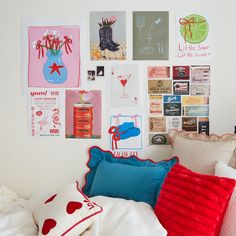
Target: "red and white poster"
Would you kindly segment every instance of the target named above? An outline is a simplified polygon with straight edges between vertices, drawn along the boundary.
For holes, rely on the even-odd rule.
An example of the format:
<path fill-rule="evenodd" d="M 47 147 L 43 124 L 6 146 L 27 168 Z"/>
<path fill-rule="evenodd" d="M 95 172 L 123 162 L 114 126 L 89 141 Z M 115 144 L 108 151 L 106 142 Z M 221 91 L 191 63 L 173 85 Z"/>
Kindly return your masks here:
<path fill-rule="evenodd" d="M 39 90 L 33 90 L 29 91 L 28 108 L 29 122 L 30 136 L 61 136 L 61 119 L 62 119 L 60 103 L 60 91 L 56 90 L 51 90 L 41 89 Z"/>

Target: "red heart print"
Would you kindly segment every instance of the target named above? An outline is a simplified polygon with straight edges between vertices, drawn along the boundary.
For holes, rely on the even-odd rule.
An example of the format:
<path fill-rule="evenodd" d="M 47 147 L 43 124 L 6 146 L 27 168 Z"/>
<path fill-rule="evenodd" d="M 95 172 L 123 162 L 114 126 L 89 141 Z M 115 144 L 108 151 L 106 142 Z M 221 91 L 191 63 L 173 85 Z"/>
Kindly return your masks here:
<path fill-rule="evenodd" d="M 123 80 L 123 79 L 120 81 L 123 86 L 125 86 L 127 82 L 127 80 Z"/>
<path fill-rule="evenodd" d="M 68 214 L 73 214 L 76 210 L 80 210 L 78 209 L 82 208 L 83 204 L 81 202 L 77 202 L 71 201 L 67 204 L 67 206 L 66 210 Z"/>
<path fill-rule="evenodd" d="M 58 195 L 56 194 L 55 194 L 52 196 L 43 203 L 46 204 L 54 200 L 54 198 Z"/>
<path fill-rule="evenodd" d="M 46 219 L 44 222 L 42 229 L 42 233 L 43 235 L 47 235 L 51 230 L 52 229 L 56 226 L 57 222 L 53 219 Z"/>

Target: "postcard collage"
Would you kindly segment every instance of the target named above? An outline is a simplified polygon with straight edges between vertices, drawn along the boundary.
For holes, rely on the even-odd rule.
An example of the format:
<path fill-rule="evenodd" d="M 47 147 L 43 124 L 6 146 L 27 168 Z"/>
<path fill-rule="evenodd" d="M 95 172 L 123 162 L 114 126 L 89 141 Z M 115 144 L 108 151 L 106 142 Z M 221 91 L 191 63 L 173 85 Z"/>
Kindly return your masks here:
<path fill-rule="evenodd" d="M 148 141 L 148 145 L 168 145 L 168 132 L 172 128 L 189 132 L 209 134 L 209 104 L 211 75 L 209 61 L 211 57 L 209 19 L 205 14 L 187 13 L 176 14 L 174 19 L 170 18 L 168 11 L 132 11 L 132 21 L 128 20 L 125 11 L 104 11 L 102 12 L 89 12 L 89 22 L 87 22 L 90 32 L 88 45 L 90 49 L 88 53 L 90 62 L 97 62 L 93 69 L 83 62 L 82 45 L 81 39 L 85 33 L 80 24 L 61 24 L 55 25 L 27 24 L 25 35 L 27 35 L 27 87 L 29 131 L 30 137 L 61 137 L 69 139 L 102 139 L 102 123 L 109 123 L 106 134 L 109 138 L 109 148 L 113 151 L 129 150 L 133 153 L 144 148 L 144 135 Z M 104 121 L 102 114 L 102 105 L 103 89 L 88 89 L 95 87 L 97 80 L 106 80 L 108 95 L 108 105 L 109 121 Z M 175 23 L 176 38 L 170 41 L 170 23 L 173 19 Z M 127 45 L 127 34 L 132 34 L 132 45 Z M 132 32 L 126 32 L 126 24 L 132 24 Z M 170 51 L 170 42 L 175 42 L 175 51 Z M 127 57 L 127 48 L 132 51 L 132 58 Z M 170 57 L 175 58 L 174 63 L 170 63 Z M 141 69 L 146 73 L 140 73 Z M 204 59 L 207 63 L 202 63 Z"/>

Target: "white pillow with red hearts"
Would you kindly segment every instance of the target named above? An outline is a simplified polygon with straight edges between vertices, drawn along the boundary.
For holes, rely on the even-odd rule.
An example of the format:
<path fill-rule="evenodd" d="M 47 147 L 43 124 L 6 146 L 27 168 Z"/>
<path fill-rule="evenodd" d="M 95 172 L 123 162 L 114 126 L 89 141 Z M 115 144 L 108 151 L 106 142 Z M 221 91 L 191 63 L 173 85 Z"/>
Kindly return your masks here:
<path fill-rule="evenodd" d="M 79 235 L 85 231 L 94 221 L 97 215 L 102 212 L 102 208 L 95 203 L 90 201 L 88 197 L 82 193 L 79 189 L 78 182 L 75 183 L 63 188 L 54 193 L 49 197 L 42 202 L 37 209 L 34 209 L 34 214 L 35 220 L 38 226 L 39 232 L 38 236 L 52 236 L 59 235 L 64 236 L 75 235 Z"/>

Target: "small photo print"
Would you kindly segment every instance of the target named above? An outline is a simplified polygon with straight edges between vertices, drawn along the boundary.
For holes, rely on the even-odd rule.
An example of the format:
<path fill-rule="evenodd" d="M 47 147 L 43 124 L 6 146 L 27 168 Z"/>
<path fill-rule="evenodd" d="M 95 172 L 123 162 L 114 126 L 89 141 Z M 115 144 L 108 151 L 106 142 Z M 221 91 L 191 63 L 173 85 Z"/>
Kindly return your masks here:
<path fill-rule="evenodd" d="M 191 106 L 184 106 L 183 109 L 183 115 L 186 116 L 209 116 L 209 108 L 208 104 L 207 106 L 198 106 L 195 105 Z"/>
<path fill-rule="evenodd" d="M 199 84 L 195 83 L 197 84 L 192 84 L 191 87 L 191 95 L 199 95 L 203 96 L 210 95 L 210 84 Z"/>
<path fill-rule="evenodd" d="M 149 117 L 149 132 L 166 132 L 166 117 Z"/>
<path fill-rule="evenodd" d="M 171 116 L 167 118 L 167 122 L 168 130 L 174 129 L 181 130 L 182 128 L 182 118 L 180 117 L 171 117 Z"/>
<path fill-rule="evenodd" d="M 179 82 L 173 82 L 173 94 L 176 95 L 188 95 L 189 93 L 189 82 L 181 81 L 177 81 Z"/>
<path fill-rule="evenodd" d="M 198 133 L 202 133 L 208 135 L 209 135 L 209 118 L 207 117 L 201 117 L 199 118 L 198 129 Z"/>
<path fill-rule="evenodd" d="M 182 117 L 182 130 L 186 131 L 197 132 L 197 117 Z"/>
<path fill-rule="evenodd" d="M 181 116 L 181 103 L 164 103 L 164 116 Z"/>
<path fill-rule="evenodd" d="M 208 65 L 193 65 L 195 66 L 191 66 L 191 82 L 194 83 L 210 83 L 210 66 Z"/>
<path fill-rule="evenodd" d="M 148 83 L 148 93 L 151 94 L 172 94 L 172 81 L 170 80 L 149 80 Z"/>
<path fill-rule="evenodd" d="M 149 95 L 149 112 L 153 114 L 162 114 L 162 95 Z"/>
<path fill-rule="evenodd" d="M 97 66 L 96 73 L 97 76 L 102 76 L 100 77 L 104 76 L 104 66 Z"/>
<path fill-rule="evenodd" d="M 95 81 L 95 71 L 94 70 L 90 70 L 88 71 L 87 72 L 87 77 L 88 81 Z"/>
<path fill-rule="evenodd" d="M 164 95 L 164 103 L 181 103 L 181 96 L 179 95 Z"/>
<path fill-rule="evenodd" d="M 208 105 L 209 103 L 209 97 L 195 96 L 182 96 L 182 104 L 183 106 L 188 105 Z"/>
<path fill-rule="evenodd" d="M 168 145 L 169 143 L 168 138 L 168 134 L 149 134 L 149 145 Z"/>
<path fill-rule="evenodd" d="M 176 80 L 189 80 L 190 68 L 189 66 L 173 66 L 173 79 Z"/>
<path fill-rule="evenodd" d="M 170 78 L 170 67 L 168 66 L 149 66 L 148 69 L 148 78 Z"/>

